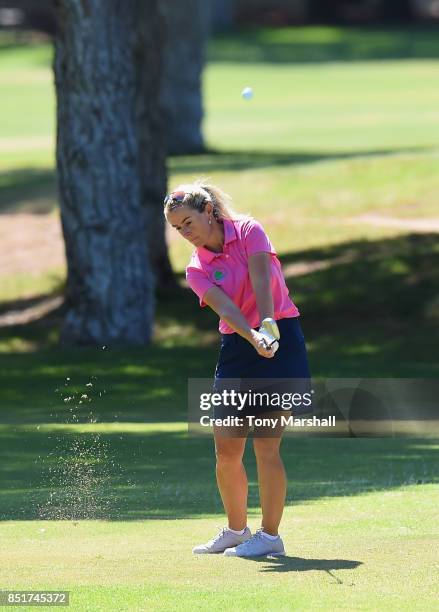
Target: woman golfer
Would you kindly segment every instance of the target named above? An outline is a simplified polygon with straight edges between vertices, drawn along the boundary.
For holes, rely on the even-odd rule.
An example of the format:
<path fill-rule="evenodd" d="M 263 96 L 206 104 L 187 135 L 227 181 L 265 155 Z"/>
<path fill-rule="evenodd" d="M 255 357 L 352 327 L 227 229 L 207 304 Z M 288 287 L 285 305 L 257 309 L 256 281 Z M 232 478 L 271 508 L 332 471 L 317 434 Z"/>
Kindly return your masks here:
<path fill-rule="evenodd" d="M 219 389 L 223 379 L 310 379 L 304 337 L 298 320 L 299 312 L 290 297 L 275 250 L 260 223 L 251 217 L 235 213 L 230 206 L 228 197 L 217 187 L 199 181 L 188 185 L 181 185 L 165 199 L 164 212 L 167 222 L 195 247 L 186 272 L 187 283 L 199 298 L 201 307 L 210 306 L 220 317 L 221 346 L 215 373 L 215 383 Z M 227 556 L 247 557 L 285 554 L 283 542 L 278 532 L 286 497 L 286 475 L 279 451 L 283 426 L 277 424 L 274 432 L 252 438 L 256 458 L 262 515 L 261 528 L 252 536 L 247 523 L 247 477 L 242 461 L 248 429 L 244 428 L 240 435 L 225 435 L 221 427 L 214 426 L 217 483 L 229 524 L 207 543 L 193 548 L 194 553 L 223 553 Z M 246 406 L 243 414 L 256 416 L 285 416 L 285 411 L 276 406 Z M 268 319 L 269 335 L 260 323 Z M 215 417 L 223 413 L 220 406 L 215 412 Z"/>

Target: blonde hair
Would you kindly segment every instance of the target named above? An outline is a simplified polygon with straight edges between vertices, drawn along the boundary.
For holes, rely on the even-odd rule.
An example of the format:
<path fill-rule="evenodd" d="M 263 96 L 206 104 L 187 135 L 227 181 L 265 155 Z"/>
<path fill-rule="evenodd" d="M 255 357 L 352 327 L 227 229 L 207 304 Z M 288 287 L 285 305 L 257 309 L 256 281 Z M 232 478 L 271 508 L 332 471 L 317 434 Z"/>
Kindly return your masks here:
<path fill-rule="evenodd" d="M 232 200 L 230 196 L 221 190 L 218 186 L 208 183 L 208 179 L 198 179 L 191 183 L 178 185 L 172 192 L 184 191 L 186 194 L 182 201 L 171 200 L 166 202 L 164 209 L 164 214 L 179 207 L 186 206 L 203 213 L 207 202 L 211 202 L 213 206 L 213 216 L 219 223 L 223 219 L 227 219 L 231 220 L 244 218 L 246 215 L 236 212 L 231 204 Z"/>

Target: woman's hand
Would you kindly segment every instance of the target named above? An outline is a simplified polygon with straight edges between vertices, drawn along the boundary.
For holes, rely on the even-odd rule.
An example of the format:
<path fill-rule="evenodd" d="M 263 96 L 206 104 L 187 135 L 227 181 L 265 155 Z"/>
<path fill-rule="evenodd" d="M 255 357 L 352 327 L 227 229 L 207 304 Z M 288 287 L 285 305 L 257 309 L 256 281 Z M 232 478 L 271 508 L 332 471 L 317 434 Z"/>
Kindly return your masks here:
<path fill-rule="evenodd" d="M 275 353 L 272 348 L 266 348 L 266 337 L 262 334 L 255 330 L 252 330 L 252 341 L 251 343 L 260 356 L 267 358 L 272 358 Z"/>

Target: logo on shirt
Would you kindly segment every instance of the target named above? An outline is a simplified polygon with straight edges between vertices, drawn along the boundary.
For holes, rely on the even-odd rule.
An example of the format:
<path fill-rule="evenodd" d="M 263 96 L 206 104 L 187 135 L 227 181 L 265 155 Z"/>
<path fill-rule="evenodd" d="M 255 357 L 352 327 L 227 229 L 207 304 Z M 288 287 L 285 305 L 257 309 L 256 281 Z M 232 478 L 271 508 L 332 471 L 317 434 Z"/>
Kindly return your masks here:
<path fill-rule="evenodd" d="M 216 270 L 213 272 L 213 276 L 216 281 L 219 281 L 223 279 L 225 275 L 225 273 L 221 270 Z"/>

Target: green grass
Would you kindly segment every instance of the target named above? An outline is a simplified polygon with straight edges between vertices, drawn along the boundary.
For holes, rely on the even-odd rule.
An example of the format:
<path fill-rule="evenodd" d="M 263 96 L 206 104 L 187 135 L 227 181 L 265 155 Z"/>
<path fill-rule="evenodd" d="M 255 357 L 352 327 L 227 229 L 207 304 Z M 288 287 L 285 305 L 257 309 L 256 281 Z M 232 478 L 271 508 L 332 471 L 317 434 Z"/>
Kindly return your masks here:
<path fill-rule="evenodd" d="M 256 561 L 192 557 L 191 546 L 209 538 L 224 521 L 214 475 L 213 440 L 187 436 L 185 421 L 187 377 L 211 377 L 218 353 L 217 316 L 206 308 L 200 312 L 197 298 L 183 285 L 183 271 L 191 249 L 176 239 L 169 250 L 181 287 L 171 295 L 159 288 L 154 342 L 146 349 L 58 349 L 62 309 L 31 323 L 0 328 L 0 539 L 2 543 L 1 589 L 70 589 L 73 610 L 213 609 L 256 610 L 276 609 L 387 610 L 431 610 L 438 604 L 433 571 L 437 546 L 438 440 L 409 438 L 363 439 L 285 438 L 282 450 L 289 480 L 288 498 L 282 528 L 288 555 L 285 559 Z M 369 225 L 358 219 L 365 213 L 403 219 L 437 219 L 438 159 L 439 44 L 435 30 L 365 30 L 330 28 L 255 29 L 215 38 L 209 46 L 209 63 L 204 76 L 206 154 L 169 159 L 170 184 L 206 174 L 232 194 L 238 210 L 252 213 L 264 224 L 279 254 L 291 294 L 300 309 L 314 377 L 437 377 L 438 257 L 437 234 Z M 0 131 L 0 214 L 58 213 L 54 168 L 54 105 L 50 45 L 17 45 L 12 38 L 0 38 L 0 70 L 8 95 L 0 97 L 0 112 L 9 118 Z M 21 311 L 63 291 L 65 271 L 48 269 L 42 276 L 3 274 L 0 278 L 0 316 L 11 310 Z M 249 524 L 256 529 L 260 519 L 255 461 L 249 440 L 245 458 L 249 477 Z M 253 102 L 242 101 L 240 91 L 249 83 L 256 93 Z M 86 391 L 91 401 L 78 399 Z"/>
<path fill-rule="evenodd" d="M 439 90 L 431 81 L 437 74 L 437 63 L 415 60 L 404 62 L 367 62 L 358 64 L 276 65 L 272 66 L 216 64 L 206 76 L 206 90 L 209 107 L 209 121 L 206 126 L 207 141 L 221 148 L 251 149 L 261 147 L 278 152 L 291 151 L 310 155 L 335 156 L 342 153 L 379 153 L 437 146 L 439 131 L 437 126 Z M 256 95 L 250 103 L 239 98 L 243 84 L 251 84 Z M 226 88 L 218 88 L 218 82 L 228 83 Z"/>
<path fill-rule="evenodd" d="M 434 500 L 432 487 L 423 486 L 394 492 L 368 494 L 353 498 L 321 499 L 318 503 L 298 504 L 287 508 L 285 519 L 285 540 L 289 555 L 285 559 L 248 561 L 221 557 L 194 559 L 190 551 L 194 542 L 201 541 L 215 529 L 215 519 L 210 517 L 171 521 L 139 521 L 116 523 L 85 521 L 75 526 L 71 523 L 22 522 L 13 529 L 28 542 L 25 560 L 15 553 L 7 555 L 1 583 L 20 585 L 69 589 L 73 609 L 106 610 L 110 607 L 123 610 L 172 609 L 221 609 L 227 606 L 237 610 L 267 610 L 267 601 L 275 602 L 276 609 L 322 609 L 324 605 L 333 610 L 361 609 L 408 610 L 434 609 L 436 592 L 431 569 L 435 559 L 434 540 Z M 10 523 L 4 523 L 2 529 L 5 547 L 14 550 Z M 379 506 L 383 519 L 372 523 L 369 517 Z M 40 578 L 29 579 L 24 572 L 33 567 Z M 11 560 L 14 566 L 23 560 L 23 568 L 12 574 Z M 417 521 L 415 517 L 419 501 L 423 505 Z M 252 515 L 251 525 L 258 526 L 258 518 Z M 419 569 L 414 576 L 413 565 Z"/>
<path fill-rule="evenodd" d="M 188 438 L 183 425 L 148 425 L 119 422 L 112 425 L 28 426 L 0 427 L 1 457 L 8 465 L 1 494 L 2 589 L 69 589 L 73 610 L 143 609 L 219 609 L 227 604 L 237 610 L 266 609 L 268 599 L 279 609 L 354 609 L 417 610 L 434 609 L 437 593 L 433 570 L 437 545 L 437 443 L 424 440 L 284 439 L 282 451 L 290 482 L 282 530 L 288 557 L 276 560 L 245 560 L 220 557 L 196 558 L 190 553 L 193 545 L 210 537 L 221 522 L 221 503 L 216 489 L 212 442 L 203 438 Z M 245 459 L 249 480 L 249 523 L 254 530 L 260 523 L 255 463 L 249 440 Z M 93 457 L 93 478 L 80 478 Z M 57 482 L 56 475 L 61 463 L 64 467 L 64 482 Z"/>

